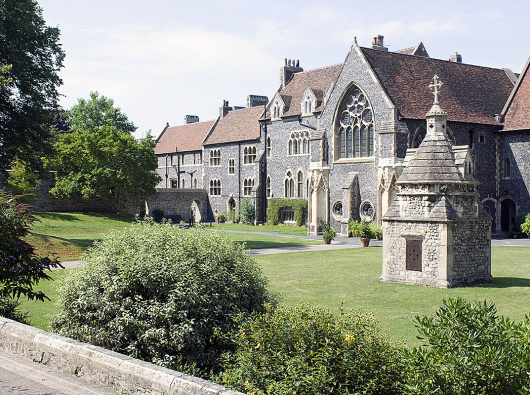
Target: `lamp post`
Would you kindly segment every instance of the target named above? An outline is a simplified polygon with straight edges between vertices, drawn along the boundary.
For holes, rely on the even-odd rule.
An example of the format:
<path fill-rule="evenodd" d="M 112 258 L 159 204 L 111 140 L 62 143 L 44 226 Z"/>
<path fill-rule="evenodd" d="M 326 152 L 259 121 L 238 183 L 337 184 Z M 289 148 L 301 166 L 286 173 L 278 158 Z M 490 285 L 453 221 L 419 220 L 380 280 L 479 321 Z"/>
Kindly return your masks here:
<path fill-rule="evenodd" d="M 196 171 L 195 169 L 194 171 L 188 172 L 186 173 L 190 175 L 190 188 L 194 187 L 191 185 L 193 185 L 192 183 L 193 179 L 193 175 Z"/>

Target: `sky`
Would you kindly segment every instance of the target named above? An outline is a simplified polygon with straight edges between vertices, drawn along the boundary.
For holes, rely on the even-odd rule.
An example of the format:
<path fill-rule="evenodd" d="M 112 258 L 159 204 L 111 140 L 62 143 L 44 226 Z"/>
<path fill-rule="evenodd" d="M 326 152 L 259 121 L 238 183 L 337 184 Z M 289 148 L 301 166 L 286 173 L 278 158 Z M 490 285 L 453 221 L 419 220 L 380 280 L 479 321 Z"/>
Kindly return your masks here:
<path fill-rule="evenodd" d="M 279 86 L 279 70 L 286 58 L 299 60 L 302 68 L 309 70 L 343 62 L 355 38 L 360 46 L 370 47 L 373 37 L 384 34 L 384 44 L 391 51 L 412 47 L 422 41 L 431 57 L 447 60 L 454 51 L 462 55 L 463 62 L 487 67 L 508 68 L 519 74 L 530 55 L 530 4 L 528 0 L 482 1 L 468 0 L 409 1 L 405 0 L 350 0 L 306 1 L 271 0 L 263 2 L 236 0 L 209 1 L 201 0 L 152 0 L 148 1 L 128 0 L 39 0 L 47 26 L 59 27 L 66 58 L 60 74 L 64 84 L 59 88 L 62 108 L 69 109 L 81 98 L 88 98 L 91 90 L 113 99 L 115 106 L 120 108 L 138 128 L 135 137 L 143 137 L 149 130 L 156 138 L 168 122 L 172 126 L 183 124 L 185 115 L 196 115 L 203 121 L 216 119 L 223 100 L 228 100 L 231 106 L 245 106 L 247 95 L 252 94 L 272 97 Z"/>

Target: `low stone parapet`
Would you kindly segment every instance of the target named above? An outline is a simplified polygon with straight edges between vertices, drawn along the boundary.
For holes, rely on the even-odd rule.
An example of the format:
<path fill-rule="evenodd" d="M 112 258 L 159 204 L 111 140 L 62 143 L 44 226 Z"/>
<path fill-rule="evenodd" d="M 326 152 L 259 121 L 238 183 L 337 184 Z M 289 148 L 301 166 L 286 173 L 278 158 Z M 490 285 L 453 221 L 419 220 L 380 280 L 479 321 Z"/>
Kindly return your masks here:
<path fill-rule="evenodd" d="M 217 384 L 114 352 L 29 326 L 15 321 L 0 317 L 0 349 L 9 353 L 21 356 L 35 363 L 39 363 L 119 391 L 124 391 L 128 394 L 141 394 L 218 395 L 242 395 L 241 393 L 233 391 Z"/>

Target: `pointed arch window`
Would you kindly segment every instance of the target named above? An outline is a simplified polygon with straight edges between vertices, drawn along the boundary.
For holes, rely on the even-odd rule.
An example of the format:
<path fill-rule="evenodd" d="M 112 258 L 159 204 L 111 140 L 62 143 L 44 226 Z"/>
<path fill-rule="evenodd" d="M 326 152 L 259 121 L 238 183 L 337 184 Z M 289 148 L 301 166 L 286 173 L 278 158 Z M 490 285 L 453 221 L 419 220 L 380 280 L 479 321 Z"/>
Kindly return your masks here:
<path fill-rule="evenodd" d="M 254 146 L 244 147 L 244 164 L 251 164 L 255 162 L 256 158 L 256 147 Z"/>
<path fill-rule="evenodd" d="M 294 196 L 294 188 L 295 188 L 293 176 L 291 171 L 286 172 L 285 182 L 284 180 L 285 188 L 285 195 L 283 195 L 287 198 L 293 198 Z"/>
<path fill-rule="evenodd" d="M 252 189 L 254 186 L 254 179 L 252 178 L 247 178 L 244 180 L 243 195 L 246 196 L 251 196 L 252 194 Z"/>
<path fill-rule="evenodd" d="M 507 157 L 504 161 L 504 178 L 510 178 L 511 176 L 511 163 L 509 159 Z"/>
<path fill-rule="evenodd" d="M 219 149 L 215 149 L 210 151 L 210 166 L 212 167 L 221 165 L 221 153 Z"/>
<path fill-rule="evenodd" d="M 266 197 L 269 198 L 271 197 L 271 183 L 270 176 L 268 176 L 266 180 Z"/>
<path fill-rule="evenodd" d="M 305 131 L 299 131 L 291 133 L 288 145 L 288 149 L 289 155 L 304 155 L 309 154 L 309 132 Z"/>
<path fill-rule="evenodd" d="M 345 158 L 370 157 L 374 155 L 374 128 L 373 111 L 370 103 L 367 97 L 358 87 L 354 86 L 350 90 L 343 101 L 340 107 L 337 123 L 336 143 L 339 147 L 337 154 L 340 158 Z"/>
<path fill-rule="evenodd" d="M 303 183 L 304 185 L 303 178 L 303 172 L 301 171 L 299 171 L 297 175 L 297 197 L 299 198 L 303 198 Z"/>
<path fill-rule="evenodd" d="M 271 158 L 271 141 L 270 137 L 267 137 L 266 147 L 266 151 L 268 159 L 270 156 Z"/>
<path fill-rule="evenodd" d="M 213 196 L 220 196 L 221 194 L 221 181 L 217 179 L 214 179 L 210 180 L 210 195 Z"/>

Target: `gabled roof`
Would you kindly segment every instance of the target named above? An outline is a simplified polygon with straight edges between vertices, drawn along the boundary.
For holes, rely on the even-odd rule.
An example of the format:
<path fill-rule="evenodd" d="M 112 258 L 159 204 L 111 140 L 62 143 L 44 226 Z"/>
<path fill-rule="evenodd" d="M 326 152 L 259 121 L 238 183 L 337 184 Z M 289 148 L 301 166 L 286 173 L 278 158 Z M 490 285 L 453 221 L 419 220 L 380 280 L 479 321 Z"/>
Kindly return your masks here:
<path fill-rule="evenodd" d="M 203 144 L 208 145 L 243 141 L 254 140 L 260 138 L 260 125 L 259 120 L 264 111 L 264 106 L 256 106 L 254 107 L 244 108 L 230 111 L 222 118 L 218 122 L 211 132 L 205 139 Z"/>
<path fill-rule="evenodd" d="M 504 116 L 504 130 L 530 129 L 530 58 L 529 58 L 513 89 L 511 94 L 502 112 Z"/>
<path fill-rule="evenodd" d="M 343 65 L 339 64 L 318 69 L 295 73 L 293 77 L 285 87 L 280 89 L 279 91 L 285 103 L 287 108 L 282 116 L 295 116 L 301 114 L 301 108 L 300 104 L 302 101 L 304 92 L 308 87 L 312 89 L 316 96 L 319 102 L 314 111 L 321 111 L 323 107 L 323 95 L 336 80 Z M 270 118 L 270 105 L 264 117 L 265 118 Z"/>
<path fill-rule="evenodd" d="M 422 42 L 421 42 L 414 47 L 412 47 L 396 51 L 394 52 L 407 55 L 413 55 L 418 56 L 429 57 L 429 56 Z"/>
<path fill-rule="evenodd" d="M 165 154 L 178 152 L 185 152 L 202 150 L 202 141 L 211 129 L 215 122 L 215 120 L 210 121 L 199 122 L 170 127 L 166 127 L 157 140 L 157 143 L 155 147 L 155 154 Z"/>
<path fill-rule="evenodd" d="M 420 56 L 412 56 L 363 48 L 360 48 L 392 101 L 396 106 L 401 117 L 413 119 L 423 119 L 432 102 L 432 94 L 427 88 L 434 75 L 438 75 L 444 83 L 444 108 L 449 115 L 449 121 L 498 125 L 494 118 L 495 114 L 500 114 L 513 86 L 506 74 L 503 70 L 434 59 Z"/>

